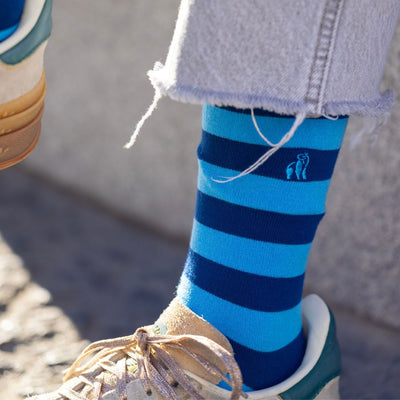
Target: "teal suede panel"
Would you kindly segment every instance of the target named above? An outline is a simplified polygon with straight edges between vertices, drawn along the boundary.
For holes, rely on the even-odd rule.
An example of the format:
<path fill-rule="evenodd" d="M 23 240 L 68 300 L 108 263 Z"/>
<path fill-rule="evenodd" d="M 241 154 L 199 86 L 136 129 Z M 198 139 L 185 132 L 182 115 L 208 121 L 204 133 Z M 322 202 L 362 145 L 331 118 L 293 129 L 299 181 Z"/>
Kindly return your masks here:
<path fill-rule="evenodd" d="M 1 55 L 0 56 L 0 60 L 4 63 L 10 65 L 14 65 L 22 61 L 31 55 L 43 42 L 49 38 L 51 32 L 52 26 L 51 12 L 52 8 L 52 0 L 46 0 L 46 2 L 39 18 L 36 24 L 26 37 L 19 43 L 12 48 Z"/>
<path fill-rule="evenodd" d="M 327 340 L 322 353 L 317 363 L 307 376 L 289 390 L 280 394 L 281 400 L 314 399 L 328 382 L 334 378 L 340 375 L 341 365 L 340 350 L 338 341 L 336 335 L 336 328 L 333 314 L 330 311 L 331 320 Z"/>

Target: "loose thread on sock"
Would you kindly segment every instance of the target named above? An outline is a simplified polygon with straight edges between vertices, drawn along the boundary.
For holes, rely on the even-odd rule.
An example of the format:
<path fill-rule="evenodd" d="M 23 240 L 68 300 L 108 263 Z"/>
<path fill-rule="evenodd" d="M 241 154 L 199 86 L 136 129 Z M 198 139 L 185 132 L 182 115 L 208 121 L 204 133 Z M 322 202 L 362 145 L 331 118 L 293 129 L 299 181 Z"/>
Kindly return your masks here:
<path fill-rule="evenodd" d="M 330 120 L 334 121 L 338 120 L 339 116 L 338 115 L 334 116 L 331 116 L 326 114 L 322 114 L 323 117 Z"/>
<path fill-rule="evenodd" d="M 252 107 L 251 111 L 251 115 L 254 127 L 262 139 L 268 144 L 272 147 L 278 146 L 279 142 L 275 144 L 268 140 L 268 139 L 261 131 L 256 120 L 254 110 Z"/>
<path fill-rule="evenodd" d="M 262 133 L 256 121 L 253 108 L 251 110 L 252 119 L 256 130 L 260 136 L 271 148 L 256 161 L 256 162 L 236 176 L 230 177 L 224 177 L 224 180 L 216 179 L 212 178 L 212 180 L 218 183 L 226 183 L 230 182 L 247 175 L 254 171 L 263 164 L 276 152 L 288 142 L 294 135 L 296 131 L 306 117 L 305 111 L 296 115 L 295 120 L 290 130 L 283 136 L 279 142 L 275 144 L 268 140 L 266 136 Z"/>
<path fill-rule="evenodd" d="M 161 91 L 155 87 L 155 91 L 153 100 L 151 104 L 145 113 L 141 118 L 137 124 L 133 133 L 130 138 L 129 142 L 123 146 L 126 149 L 130 149 L 134 144 L 145 122 L 152 114 L 157 107 L 158 103 L 162 96 Z"/>

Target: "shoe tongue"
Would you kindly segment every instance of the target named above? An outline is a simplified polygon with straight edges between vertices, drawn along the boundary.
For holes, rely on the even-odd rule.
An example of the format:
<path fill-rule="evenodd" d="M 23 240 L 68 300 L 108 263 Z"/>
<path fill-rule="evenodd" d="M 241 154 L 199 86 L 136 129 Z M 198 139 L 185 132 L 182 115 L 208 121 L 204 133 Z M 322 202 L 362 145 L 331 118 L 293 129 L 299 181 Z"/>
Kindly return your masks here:
<path fill-rule="evenodd" d="M 152 328 L 155 335 L 189 335 L 204 336 L 220 345 L 233 354 L 233 350 L 227 338 L 209 323 L 205 320 L 194 313 L 189 308 L 182 304 L 176 297 L 164 311 L 155 323 Z M 182 351 L 172 349 L 168 349 L 178 363 L 185 369 L 215 384 L 220 382 L 207 372 L 191 357 Z M 190 350 L 194 351 L 202 356 L 226 373 L 226 371 L 221 361 L 212 351 L 207 351 L 203 347 L 194 345 Z"/>

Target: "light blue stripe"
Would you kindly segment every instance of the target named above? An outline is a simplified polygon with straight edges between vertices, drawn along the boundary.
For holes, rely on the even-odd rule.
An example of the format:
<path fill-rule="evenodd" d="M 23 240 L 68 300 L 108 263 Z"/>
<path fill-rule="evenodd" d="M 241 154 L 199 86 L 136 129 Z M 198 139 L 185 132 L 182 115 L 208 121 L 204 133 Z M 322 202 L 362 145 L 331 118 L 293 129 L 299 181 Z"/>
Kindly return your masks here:
<path fill-rule="evenodd" d="M 229 391 L 230 392 L 232 391 L 231 387 L 226 383 L 223 381 L 221 381 L 217 386 L 221 388 Z M 242 384 L 242 389 L 245 393 L 246 392 L 254 391 L 255 390 L 251 388 L 244 384 Z"/>
<path fill-rule="evenodd" d="M 244 308 L 217 297 L 191 283 L 183 274 L 177 292 L 178 296 L 186 306 L 209 322 L 231 339 L 254 350 L 264 352 L 269 352 L 281 349 L 291 342 L 299 335 L 301 328 L 301 302 L 293 308 L 282 312 L 261 312 Z M 251 323 L 243 323 L 243 321 L 251 321 Z M 251 296 L 251 288 L 249 294 Z"/>
<path fill-rule="evenodd" d="M 301 245 L 290 245 L 270 243 L 239 237 L 215 230 L 203 225 L 194 219 L 190 245 L 191 249 L 202 256 L 214 262 L 242 271 L 254 274 L 279 278 L 290 278 L 299 276 L 305 273 L 307 260 L 311 244 Z"/>
<path fill-rule="evenodd" d="M 259 135 L 254 126 L 251 115 L 240 113 L 236 113 L 208 105 L 203 106 L 202 126 L 204 130 L 218 136 L 247 143 L 267 145 Z M 305 144 L 309 149 L 330 150 L 336 150 L 340 148 L 347 124 L 348 118 L 337 119 L 339 120 L 319 119 L 306 119 L 299 127 L 292 138 L 284 147 L 298 147 L 303 148 Z M 284 118 L 264 116 L 256 116 L 257 123 L 261 131 L 271 142 L 276 143 L 289 131 L 294 122 L 294 118 Z"/>
<path fill-rule="evenodd" d="M 330 180 L 320 181 L 285 181 L 268 177 L 250 174 L 233 181 L 225 183 L 219 183 L 212 180 L 236 175 L 241 171 L 234 171 L 230 169 L 222 168 L 206 162 L 199 160 L 198 188 L 202 192 L 210 196 L 235 204 L 263 210 L 295 215 L 300 215 L 323 214 L 325 211 L 325 201 L 329 186 Z"/>
<path fill-rule="evenodd" d="M 9 37 L 17 30 L 19 23 L 17 23 L 17 24 L 11 27 L 0 31 L 0 41 L 2 41 L 8 38 Z"/>

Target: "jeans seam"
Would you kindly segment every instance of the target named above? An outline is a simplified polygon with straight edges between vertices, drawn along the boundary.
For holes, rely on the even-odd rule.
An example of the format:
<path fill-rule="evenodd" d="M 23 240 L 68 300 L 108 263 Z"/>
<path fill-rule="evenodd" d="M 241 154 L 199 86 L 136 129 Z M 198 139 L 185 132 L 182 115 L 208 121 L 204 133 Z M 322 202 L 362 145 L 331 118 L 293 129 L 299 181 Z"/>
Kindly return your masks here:
<path fill-rule="evenodd" d="M 311 112 L 318 114 L 324 114 L 323 102 L 326 84 L 331 62 L 337 32 L 339 24 L 338 24 L 343 6 L 343 0 L 327 0 L 322 17 L 312 64 L 309 77 L 305 100 L 311 107 Z"/>

